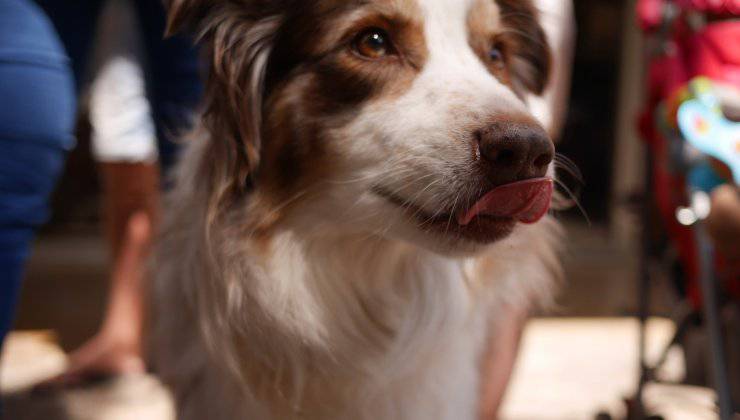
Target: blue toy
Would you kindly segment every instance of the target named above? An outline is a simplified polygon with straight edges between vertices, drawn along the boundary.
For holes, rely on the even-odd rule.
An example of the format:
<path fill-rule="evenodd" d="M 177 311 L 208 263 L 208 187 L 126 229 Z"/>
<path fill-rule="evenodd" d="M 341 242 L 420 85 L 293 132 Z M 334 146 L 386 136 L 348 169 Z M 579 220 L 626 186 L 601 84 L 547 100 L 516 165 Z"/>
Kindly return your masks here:
<path fill-rule="evenodd" d="M 678 125 L 685 139 L 694 147 L 703 153 L 725 163 L 731 170 L 736 184 L 740 185 L 740 123 L 731 121 L 726 118 L 722 111 L 720 102 L 714 93 L 712 82 L 705 78 L 698 78 L 691 82 L 690 87 L 693 98 L 682 103 L 678 111 Z"/>

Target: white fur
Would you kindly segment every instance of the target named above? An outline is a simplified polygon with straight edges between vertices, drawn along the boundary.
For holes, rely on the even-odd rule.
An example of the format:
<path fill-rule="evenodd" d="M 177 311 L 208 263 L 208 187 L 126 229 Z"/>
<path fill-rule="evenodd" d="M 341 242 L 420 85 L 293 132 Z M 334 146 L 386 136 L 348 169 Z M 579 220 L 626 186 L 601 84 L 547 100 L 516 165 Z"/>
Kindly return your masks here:
<path fill-rule="evenodd" d="M 156 267 L 154 343 L 156 362 L 165 381 L 173 386 L 181 419 L 232 419 L 473 420 L 477 416 L 482 360 L 488 342 L 506 307 L 526 308 L 549 299 L 557 264 L 552 245 L 557 229 L 551 220 L 517 228 L 509 238 L 489 247 L 453 241 L 418 229 L 401 210 L 371 192 L 379 184 L 413 200 L 431 213 L 451 204 L 465 187 L 466 157 L 470 149 L 466 128 L 494 112 L 527 112 L 523 102 L 487 72 L 467 43 L 466 18 L 470 0 L 421 0 L 430 59 L 408 92 L 399 98 L 367 104 L 355 121 L 332 134 L 342 150 L 338 179 L 329 180 L 320 192 L 297 198 L 302 204 L 288 213 L 269 242 L 247 237 L 236 228 L 247 209 L 234 210 L 225 223 L 209 226 L 208 201 L 200 170 L 210 138 L 194 141 L 182 163 Z"/>
<path fill-rule="evenodd" d="M 482 192 L 469 190 L 473 170 L 469 162 L 473 127 L 478 127 L 493 115 L 511 116 L 530 115 L 524 102 L 487 70 L 468 44 L 467 13 L 474 0 L 418 0 L 424 15 L 426 42 L 430 55 L 424 68 L 409 90 L 399 98 L 375 101 L 366 105 L 356 120 L 334 132 L 334 142 L 341 143 L 344 172 L 296 216 L 295 224 L 314 231 L 333 229 L 371 231 L 383 235 L 394 235 L 400 239 L 425 242 L 427 246 L 443 252 L 466 249 L 469 244 L 447 243 L 435 235 L 431 237 L 407 222 L 402 210 L 374 193 L 372 187 L 378 186 L 406 198 L 424 209 L 426 213 L 438 215 L 440 211 L 459 205 L 460 195 Z M 332 215 L 328 225 L 319 223 L 327 213 Z"/>

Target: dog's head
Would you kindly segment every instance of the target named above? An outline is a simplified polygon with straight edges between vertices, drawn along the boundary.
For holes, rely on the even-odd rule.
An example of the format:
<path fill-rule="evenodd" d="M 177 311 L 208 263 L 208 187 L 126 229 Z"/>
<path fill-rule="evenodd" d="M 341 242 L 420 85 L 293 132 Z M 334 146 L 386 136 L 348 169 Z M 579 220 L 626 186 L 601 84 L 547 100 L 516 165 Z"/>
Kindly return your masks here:
<path fill-rule="evenodd" d="M 264 226 L 279 222 L 294 229 L 370 233 L 411 241 L 431 249 L 447 252 L 470 251 L 510 235 L 518 223 L 535 223 L 548 209 L 553 182 L 546 178 L 554 152 L 550 138 L 530 114 L 522 98 L 528 93 L 542 93 L 549 75 L 549 50 L 535 10 L 529 0 L 170 0 L 170 29 L 195 28 L 206 42 L 212 62 L 204 120 L 216 149 L 207 158 L 228 177 L 230 188 L 250 196 L 251 215 Z M 245 200 L 233 199 L 230 205 L 244 205 Z"/>

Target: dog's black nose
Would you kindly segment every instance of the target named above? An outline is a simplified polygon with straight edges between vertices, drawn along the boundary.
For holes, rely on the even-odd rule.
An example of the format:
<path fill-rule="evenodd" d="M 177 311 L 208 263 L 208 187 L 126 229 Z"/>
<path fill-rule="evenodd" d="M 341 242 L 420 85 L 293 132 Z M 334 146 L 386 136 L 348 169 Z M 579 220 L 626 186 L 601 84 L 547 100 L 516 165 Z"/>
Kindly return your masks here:
<path fill-rule="evenodd" d="M 545 176 L 549 165 L 553 160 L 555 151 L 554 146 L 545 130 L 535 123 L 502 121 L 493 123 L 476 133 L 481 162 L 485 169 L 491 176 L 494 183 L 501 184 L 520 180 Z"/>

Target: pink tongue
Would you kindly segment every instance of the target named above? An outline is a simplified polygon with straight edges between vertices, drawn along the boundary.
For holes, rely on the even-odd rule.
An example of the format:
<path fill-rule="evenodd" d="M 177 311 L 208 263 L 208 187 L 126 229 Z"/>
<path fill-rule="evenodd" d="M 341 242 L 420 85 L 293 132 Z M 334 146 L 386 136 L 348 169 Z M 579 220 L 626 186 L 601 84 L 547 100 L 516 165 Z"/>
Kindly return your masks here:
<path fill-rule="evenodd" d="M 467 211 L 458 214 L 457 218 L 460 225 L 467 226 L 476 216 L 483 215 L 505 218 L 513 218 L 520 222 L 529 224 L 536 223 L 546 214 L 550 206 L 553 190 L 553 180 L 549 178 L 538 178 L 499 186 L 487 194 Z"/>

